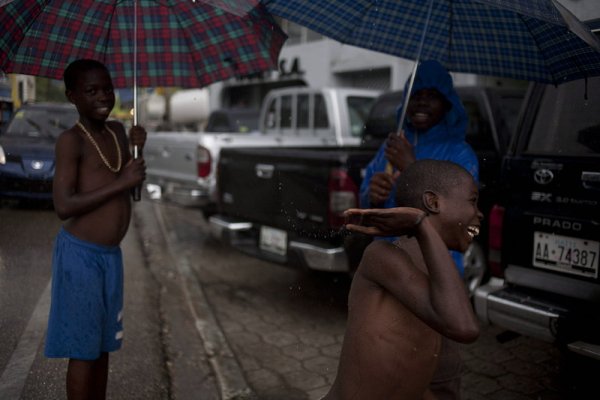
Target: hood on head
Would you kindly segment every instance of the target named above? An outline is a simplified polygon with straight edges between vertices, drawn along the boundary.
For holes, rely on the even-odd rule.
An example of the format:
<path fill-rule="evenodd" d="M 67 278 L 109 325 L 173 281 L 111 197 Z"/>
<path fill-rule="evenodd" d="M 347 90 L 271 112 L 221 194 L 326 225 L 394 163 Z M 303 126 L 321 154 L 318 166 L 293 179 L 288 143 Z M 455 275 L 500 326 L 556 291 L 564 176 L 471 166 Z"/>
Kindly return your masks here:
<path fill-rule="evenodd" d="M 423 89 L 436 89 L 442 94 L 451 105 L 451 108 L 439 124 L 428 132 L 427 136 L 433 135 L 436 136 L 444 134 L 447 138 L 464 140 L 466 133 L 466 129 L 468 122 L 468 117 L 463 105 L 453 85 L 453 81 L 451 76 L 445 68 L 438 62 L 434 60 L 426 60 L 419 64 L 411 92 L 411 95 L 417 91 Z M 401 114 L 402 108 L 408 94 L 408 89 L 410 82 L 410 76 L 404 86 L 404 96 L 402 104 L 398 108 L 397 115 L 398 123 Z M 409 122 L 405 121 L 404 128 L 407 134 L 407 138 L 412 141 L 414 134 Z M 435 129 L 442 126 L 446 129 Z"/>

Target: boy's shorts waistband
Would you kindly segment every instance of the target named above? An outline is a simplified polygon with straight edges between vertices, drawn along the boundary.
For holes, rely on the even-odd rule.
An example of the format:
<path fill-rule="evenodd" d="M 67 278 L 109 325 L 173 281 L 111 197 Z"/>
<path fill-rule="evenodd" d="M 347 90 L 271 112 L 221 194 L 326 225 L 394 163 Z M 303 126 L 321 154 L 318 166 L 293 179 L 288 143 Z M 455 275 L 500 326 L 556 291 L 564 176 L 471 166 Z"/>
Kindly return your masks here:
<path fill-rule="evenodd" d="M 114 252 L 119 252 L 121 247 L 117 246 L 112 246 L 99 244 L 80 239 L 75 236 L 67 231 L 64 227 L 61 227 L 58 236 L 76 245 L 84 247 L 90 250 L 100 252 L 104 254 Z"/>

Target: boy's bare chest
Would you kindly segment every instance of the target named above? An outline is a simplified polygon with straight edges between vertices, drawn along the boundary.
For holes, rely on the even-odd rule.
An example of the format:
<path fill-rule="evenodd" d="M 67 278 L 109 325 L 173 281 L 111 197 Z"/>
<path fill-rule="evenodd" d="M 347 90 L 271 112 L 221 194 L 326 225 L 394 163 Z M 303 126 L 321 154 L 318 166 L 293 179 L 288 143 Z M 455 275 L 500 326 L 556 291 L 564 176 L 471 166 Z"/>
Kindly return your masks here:
<path fill-rule="evenodd" d="M 84 160 L 89 160 L 98 165 L 102 165 L 108 170 L 114 173 L 118 173 L 122 169 L 125 150 L 119 140 L 115 131 L 107 127 L 100 133 L 96 133 L 92 134 L 89 130 L 82 128 L 84 138 L 82 151 Z"/>
<path fill-rule="evenodd" d="M 118 148 L 110 137 L 106 137 L 100 139 L 93 143 L 86 138 L 83 143 L 80 160 L 78 182 L 80 186 L 99 186 L 107 184 L 116 180 L 123 167 L 123 149 L 119 146 Z"/>

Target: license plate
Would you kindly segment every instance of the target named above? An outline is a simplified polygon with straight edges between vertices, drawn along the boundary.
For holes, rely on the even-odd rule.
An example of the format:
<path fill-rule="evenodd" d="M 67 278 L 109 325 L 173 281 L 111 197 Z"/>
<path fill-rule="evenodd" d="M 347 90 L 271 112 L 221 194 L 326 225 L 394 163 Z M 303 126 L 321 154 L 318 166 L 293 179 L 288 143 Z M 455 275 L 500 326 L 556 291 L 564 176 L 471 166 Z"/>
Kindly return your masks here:
<path fill-rule="evenodd" d="M 282 230 L 277 229 L 266 226 L 261 226 L 260 230 L 260 234 L 259 245 L 262 250 L 285 256 L 287 251 L 287 232 Z"/>
<path fill-rule="evenodd" d="M 598 278 L 598 263 L 600 242 L 565 236 L 541 232 L 534 232 L 533 257 L 533 266 L 593 278 Z"/>

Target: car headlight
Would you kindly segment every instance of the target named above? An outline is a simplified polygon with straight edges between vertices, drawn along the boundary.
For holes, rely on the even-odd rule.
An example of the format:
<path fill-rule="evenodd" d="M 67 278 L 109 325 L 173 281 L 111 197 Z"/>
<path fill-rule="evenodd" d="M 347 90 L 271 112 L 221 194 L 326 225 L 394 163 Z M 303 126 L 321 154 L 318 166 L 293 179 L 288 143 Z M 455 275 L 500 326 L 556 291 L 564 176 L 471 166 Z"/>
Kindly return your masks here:
<path fill-rule="evenodd" d="M 0 148 L 0 165 L 2 165 L 6 164 L 6 157 L 3 149 L 1 145 Z"/>

